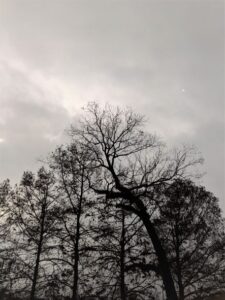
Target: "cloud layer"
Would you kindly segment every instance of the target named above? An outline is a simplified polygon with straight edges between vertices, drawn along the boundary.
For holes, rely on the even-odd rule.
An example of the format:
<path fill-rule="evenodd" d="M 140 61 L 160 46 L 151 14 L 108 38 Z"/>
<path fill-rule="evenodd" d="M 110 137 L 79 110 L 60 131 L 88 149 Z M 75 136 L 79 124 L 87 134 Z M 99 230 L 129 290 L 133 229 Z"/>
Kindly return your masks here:
<path fill-rule="evenodd" d="M 129 106 L 147 116 L 149 120 L 149 129 L 160 134 L 169 144 L 188 143 L 195 144 L 202 153 L 206 161 L 204 169 L 208 172 L 202 182 L 224 201 L 224 119 L 224 1 L 149 1 L 145 0 L 81 1 L 41 0 L 37 1 L 19 0 L 0 0 L 0 36 L 2 44 L 0 51 L 0 105 L 0 178 L 16 178 L 24 169 L 33 168 L 35 159 L 51 150 L 58 143 L 62 141 L 63 131 L 82 106 L 91 100 Z"/>

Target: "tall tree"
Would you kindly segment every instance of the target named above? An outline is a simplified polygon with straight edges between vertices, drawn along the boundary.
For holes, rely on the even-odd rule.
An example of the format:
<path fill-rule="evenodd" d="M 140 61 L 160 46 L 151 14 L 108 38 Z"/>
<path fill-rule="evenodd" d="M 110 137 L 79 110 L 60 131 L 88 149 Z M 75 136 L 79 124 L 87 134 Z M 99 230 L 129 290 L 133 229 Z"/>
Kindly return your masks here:
<path fill-rule="evenodd" d="M 11 219 L 14 223 L 14 229 L 16 233 L 14 241 L 17 245 L 18 251 L 17 263 L 20 271 L 20 278 L 18 278 L 17 286 L 27 284 L 28 288 L 30 291 L 30 300 L 34 300 L 36 296 L 37 288 L 41 275 L 43 275 L 47 269 L 41 262 L 44 255 L 46 253 L 52 248 L 51 241 L 51 237 L 55 226 L 56 220 L 55 215 L 57 208 L 55 205 L 55 179 L 51 172 L 48 171 L 42 167 L 38 172 L 36 177 L 32 172 L 25 172 L 21 181 L 20 185 L 16 188 L 15 193 L 11 200 L 12 201 L 11 210 Z M 39 292 L 41 289 L 41 283 L 40 281 Z"/>
<path fill-rule="evenodd" d="M 9 206 L 10 196 L 12 191 L 9 180 L 4 180 L 0 185 L 0 296 L 2 297 L 6 293 L 10 286 L 11 271 L 11 267 L 13 259 L 13 246 L 10 239 L 10 230 L 11 226 L 8 218 L 9 216 Z"/>
<path fill-rule="evenodd" d="M 171 263 L 172 272 L 175 280 L 180 300 L 188 299 L 203 298 L 219 291 L 225 290 L 225 240 L 224 221 L 222 218 L 217 198 L 203 187 L 197 186 L 192 182 L 188 180 L 177 180 L 170 185 L 159 191 L 160 195 L 157 195 L 159 211 L 159 215 L 155 222 L 156 226 L 165 249 L 167 250 L 169 259 Z"/>
<path fill-rule="evenodd" d="M 60 147 L 51 155 L 50 162 L 51 167 L 54 172 L 57 179 L 57 188 L 59 195 L 59 204 L 60 208 L 57 215 L 61 229 L 58 236 L 60 254 L 58 258 L 51 260 L 61 262 L 64 266 L 62 283 L 67 284 L 70 288 L 72 292 L 72 300 L 79 300 L 79 286 L 81 287 L 80 278 L 83 282 L 82 285 L 85 286 L 84 271 L 87 266 L 88 253 L 92 239 L 90 232 L 89 224 L 91 221 L 93 213 L 93 200 L 90 196 L 91 192 L 88 185 L 89 170 L 88 166 L 89 160 L 88 154 L 85 150 L 78 147 L 74 144 L 72 144 L 66 147 Z M 67 277 L 72 273 L 72 285 Z"/>
<path fill-rule="evenodd" d="M 143 132 L 143 118 L 129 110 L 124 112 L 119 109 L 114 109 L 109 106 L 102 109 L 95 103 L 90 103 L 86 110 L 86 114 L 80 122 L 80 125 L 71 129 L 71 136 L 85 149 L 92 152 L 94 157 L 92 166 L 97 172 L 94 177 L 98 176 L 98 180 L 93 180 L 90 183 L 95 192 L 106 195 L 109 201 L 116 198 L 122 199 L 120 206 L 123 209 L 131 212 L 137 215 L 142 221 L 146 229 L 154 247 L 159 263 L 160 273 L 162 277 L 168 299 L 173 300 L 178 299 L 167 256 L 150 216 L 146 203 L 151 196 L 153 187 L 171 181 L 180 176 L 184 176 L 186 168 L 200 161 L 189 157 L 190 152 L 186 150 L 174 152 L 173 157 L 168 157 L 163 151 L 163 146 L 155 136 Z"/>

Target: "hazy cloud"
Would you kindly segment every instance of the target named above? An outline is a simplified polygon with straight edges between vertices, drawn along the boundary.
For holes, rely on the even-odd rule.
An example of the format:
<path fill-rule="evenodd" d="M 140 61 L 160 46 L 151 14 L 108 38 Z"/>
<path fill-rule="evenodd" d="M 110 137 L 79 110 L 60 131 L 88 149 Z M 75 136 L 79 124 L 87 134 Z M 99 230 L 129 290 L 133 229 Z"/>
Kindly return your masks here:
<path fill-rule="evenodd" d="M 48 152 L 54 149 L 55 145 L 61 142 L 63 138 L 63 130 L 70 123 L 67 111 L 57 103 L 57 99 L 56 95 L 50 93 L 40 85 L 32 81 L 28 74 L 8 66 L 2 63 L 0 70 L 0 76 L 2 80 L 0 84 L 1 93 L 0 128 L 0 176 L 1 180 L 7 177 L 11 178 L 13 181 L 18 180 L 24 170 L 31 168 L 37 168 L 38 164 L 37 160 L 42 156 L 46 156 Z"/>
<path fill-rule="evenodd" d="M 182 0 L 176 1 L 122 0 L 102 1 L 42 0 L 37 1 L 19 0 L 0 0 L 0 36 L 2 45 L 0 51 L 2 61 L 0 69 L 1 106 L 0 115 L 0 147 L 1 177 L 13 177 L 17 169 L 25 169 L 32 166 L 31 159 L 47 151 L 61 139 L 61 133 L 80 108 L 90 100 L 130 106 L 148 116 L 150 129 L 157 132 L 170 144 L 188 142 L 196 145 L 206 159 L 204 170 L 208 171 L 203 183 L 224 201 L 224 163 L 224 69 L 224 4 L 223 0 L 207 1 L 198 0 L 192 1 Z"/>

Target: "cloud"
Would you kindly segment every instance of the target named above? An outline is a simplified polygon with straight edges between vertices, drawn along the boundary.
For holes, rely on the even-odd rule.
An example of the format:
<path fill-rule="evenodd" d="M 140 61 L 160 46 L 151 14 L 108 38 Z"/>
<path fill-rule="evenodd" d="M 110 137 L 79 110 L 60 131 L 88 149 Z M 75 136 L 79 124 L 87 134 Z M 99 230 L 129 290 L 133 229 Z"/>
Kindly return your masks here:
<path fill-rule="evenodd" d="M 149 129 L 160 134 L 170 144 L 177 144 L 185 142 L 194 143 L 206 159 L 205 167 L 207 174 L 203 183 L 224 200 L 224 188 L 224 119 L 224 1 L 159 1 L 117 0 L 109 1 L 101 0 L 91 1 L 85 0 L 79 1 L 43 0 L 37 1 L 19 0 L 1 0 L 0 19 L 0 32 L 1 44 L 0 55 L 4 62 L 0 70 L 1 105 L 0 118 L 0 137 L 6 141 L 0 144 L 0 151 L 11 142 L 18 149 L 24 165 L 26 164 L 26 156 L 30 159 L 46 151 L 61 138 L 59 132 L 64 129 L 67 123 L 88 101 L 93 100 L 131 107 L 135 110 L 146 115 L 149 121 Z M 12 148 L 5 150 L 5 161 L 9 161 L 8 157 Z M 30 143 L 26 153 L 24 144 L 28 139 Z M 5 174 L 12 174 L 17 167 L 13 167 Z M 12 164 L 16 165 L 16 157 Z M 9 168 L 5 163 L 4 168 Z"/>
<path fill-rule="evenodd" d="M 54 93 L 52 94 L 47 90 L 32 80 L 28 73 L 11 67 L 2 63 L 0 70 L 0 77 L 5 79 L 0 82 L 1 98 L 0 102 L 1 106 L 0 115 L 0 135 L 2 143 L 0 145 L 0 176 L 1 180 L 8 177 L 14 181 L 18 179 L 24 170 L 36 167 L 38 166 L 37 159 L 46 156 L 48 152 L 54 149 L 55 145 L 62 142 L 64 138 L 64 129 L 70 123 L 70 119 L 68 113 L 63 106 L 58 103 Z"/>

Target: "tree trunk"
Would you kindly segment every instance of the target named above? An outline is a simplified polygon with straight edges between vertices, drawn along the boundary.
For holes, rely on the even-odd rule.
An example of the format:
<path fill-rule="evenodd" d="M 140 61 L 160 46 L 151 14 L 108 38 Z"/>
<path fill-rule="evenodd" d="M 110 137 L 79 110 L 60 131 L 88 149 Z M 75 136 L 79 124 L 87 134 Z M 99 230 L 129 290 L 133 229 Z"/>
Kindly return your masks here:
<path fill-rule="evenodd" d="M 125 265 L 124 267 L 125 259 L 125 214 L 123 209 L 122 212 L 122 228 L 120 244 L 120 290 L 121 300 L 126 300 L 126 294 L 125 277 Z"/>
<path fill-rule="evenodd" d="M 169 263 L 165 252 L 163 248 L 159 238 L 154 227 L 154 226 L 150 220 L 150 217 L 146 210 L 141 210 L 143 211 L 139 214 L 144 224 L 153 244 L 158 260 L 159 266 L 160 271 L 164 285 L 167 297 L 167 300 L 178 300 L 178 298 L 174 284 L 174 283 L 170 269 Z"/>
<path fill-rule="evenodd" d="M 44 231 L 44 226 L 46 210 L 46 202 L 45 202 L 42 207 L 41 220 L 41 226 L 40 237 L 39 239 L 37 252 L 35 266 L 32 282 L 32 286 L 30 296 L 30 300 L 34 300 L 35 298 L 36 287 L 37 283 L 39 268 L 41 252 L 42 252 L 42 247 Z"/>
<path fill-rule="evenodd" d="M 184 300 L 184 290 L 182 281 L 180 276 L 179 275 L 178 273 L 178 278 L 179 292 L 179 300 Z"/>
<path fill-rule="evenodd" d="M 142 201 L 139 199 L 131 195 L 131 194 L 124 193 L 121 195 L 125 199 L 131 200 L 135 204 L 137 208 L 132 207 L 134 206 L 128 205 L 121 205 L 124 209 L 128 211 L 132 211 L 134 213 L 139 216 L 139 217 L 142 221 L 146 229 L 151 240 L 158 260 L 159 268 L 159 269 L 163 282 L 167 298 L 167 300 L 178 300 L 177 292 L 176 291 L 173 278 L 171 272 L 169 263 L 167 258 L 166 253 L 162 245 L 158 235 L 153 224 L 150 219 L 150 217 Z"/>
<path fill-rule="evenodd" d="M 78 275 L 79 256 L 79 249 L 80 231 L 80 221 L 82 205 L 83 196 L 84 182 L 84 168 L 82 168 L 81 185 L 81 189 L 80 193 L 78 211 L 77 216 L 76 231 L 76 235 L 74 253 L 74 261 L 73 272 L 74 276 L 73 279 L 73 283 L 72 300 L 79 300 L 78 287 L 79 273 Z"/>
<path fill-rule="evenodd" d="M 176 256 L 177 274 L 178 283 L 179 291 L 179 300 L 184 300 L 184 289 L 182 279 L 182 273 L 180 261 L 180 248 L 179 237 L 177 224 L 176 223 L 175 230 L 176 243 L 175 246 Z"/>
<path fill-rule="evenodd" d="M 72 296 L 72 300 L 77 300 L 79 299 L 78 290 L 78 272 L 79 254 L 79 247 L 80 229 L 80 212 L 78 212 L 77 219 L 77 228 L 75 244 L 74 255 L 73 276 L 73 285 Z"/>
<path fill-rule="evenodd" d="M 39 243 L 37 255 L 36 260 L 34 273 L 32 282 L 32 286 L 31 290 L 30 299 L 33 300 L 35 299 L 35 295 L 36 287 L 38 276 L 39 266 L 40 260 L 41 248 L 41 244 Z"/>

